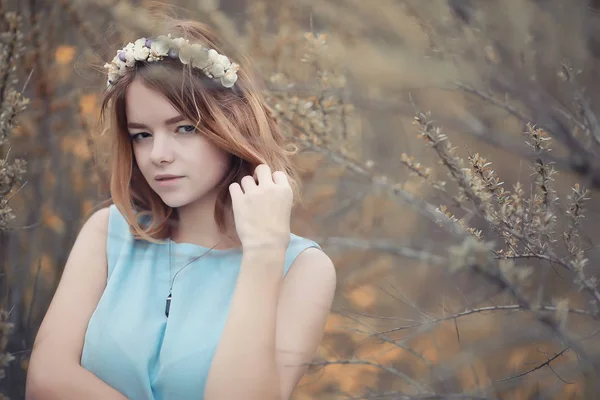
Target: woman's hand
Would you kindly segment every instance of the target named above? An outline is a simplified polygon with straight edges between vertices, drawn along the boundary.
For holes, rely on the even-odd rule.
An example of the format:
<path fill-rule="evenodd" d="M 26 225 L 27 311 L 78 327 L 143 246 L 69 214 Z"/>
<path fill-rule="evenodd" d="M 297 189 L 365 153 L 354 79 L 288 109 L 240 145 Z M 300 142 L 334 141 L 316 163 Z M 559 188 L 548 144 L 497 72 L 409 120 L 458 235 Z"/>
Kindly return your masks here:
<path fill-rule="evenodd" d="M 260 164 L 255 170 L 254 177 L 248 175 L 242 178 L 241 185 L 236 182 L 231 184 L 229 188 L 232 200 L 232 204 L 236 229 L 244 250 L 253 249 L 287 249 L 290 238 L 290 223 L 293 192 L 285 173 L 281 171 L 271 172 L 271 168 L 265 164 Z"/>

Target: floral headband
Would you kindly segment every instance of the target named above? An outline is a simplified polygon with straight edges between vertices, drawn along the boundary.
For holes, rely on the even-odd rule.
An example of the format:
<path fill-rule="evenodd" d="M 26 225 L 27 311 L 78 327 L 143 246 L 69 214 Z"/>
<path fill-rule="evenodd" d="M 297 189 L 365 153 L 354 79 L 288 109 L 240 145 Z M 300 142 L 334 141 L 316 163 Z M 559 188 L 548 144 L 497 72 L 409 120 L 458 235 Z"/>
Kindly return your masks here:
<path fill-rule="evenodd" d="M 237 80 L 237 73 L 239 65 L 230 61 L 226 56 L 219 54 L 216 50 L 207 48 L 199 44 L 190 44 L 189 40 L 181 37 L 172 38 L 170 34 L 167 36 L 161 35 L 153 39 L 141 38 L 119 50 L 111 62 L 104 65 L 108 72 L 107 86 L 112 85 L 117 78 L 125 73 L 127 68 L 134 66 L 136 61 L 155 62 L 167 57 L 180 60 L 182 64 L 189 65 L 202 70 L 204 74 L 210 78 L 218 79 L 224 87 L 229 88 L 233 86 Z"/>

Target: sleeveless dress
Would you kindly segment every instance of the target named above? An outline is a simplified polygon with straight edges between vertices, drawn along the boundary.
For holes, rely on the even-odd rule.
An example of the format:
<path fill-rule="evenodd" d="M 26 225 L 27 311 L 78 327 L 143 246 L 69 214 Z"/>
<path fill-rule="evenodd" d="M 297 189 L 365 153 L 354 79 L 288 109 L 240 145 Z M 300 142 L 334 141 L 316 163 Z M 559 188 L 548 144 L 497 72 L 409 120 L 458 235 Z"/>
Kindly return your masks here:
<path fill-rule="evenodd" d="M 157 244 L 133 239 L 124 218 L 113 203 L 110 208 L 107 248 L 108 274 L 107 285 L 88 324 L 80 364 L 85 368 L 132 400 L 144 399 L 171 400 L 203 399 L 209 369 L 226 321 L 243 254 L 240 249 L 213 250 L 189 243 L 171 243 L 172 277 L 180 270 L 174 281 L 169 316 L 165 317 L 165 303 L 171 280 L 168 259 L 168 244 Z M 285 256 L 284 276 L 300 252 L 310 247 L 321 247 L 315 242 L 291 233 L 290 243 Z M 182 269 L 186 262 L 206 252 L 206 254 Z"/>

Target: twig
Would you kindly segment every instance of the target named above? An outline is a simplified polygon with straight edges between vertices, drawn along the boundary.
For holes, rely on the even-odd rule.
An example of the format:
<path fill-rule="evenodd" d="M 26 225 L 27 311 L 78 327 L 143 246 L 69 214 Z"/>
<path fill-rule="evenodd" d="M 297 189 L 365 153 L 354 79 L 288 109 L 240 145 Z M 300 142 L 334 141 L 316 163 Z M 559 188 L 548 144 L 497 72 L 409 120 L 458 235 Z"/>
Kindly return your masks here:
<path fill-rule="evenodd" d="M 409 329 L 425 325 L 435 324 L 446 321 L 458 319 L 458 318 L 474 314 L 481 313 L 499 311 L 509 311 L 528 310 L 521 305 L 515 304 L 513 305 L 509 305 L 491 306 L 468 309 L 459 313 L 439 318 L 429 321 L 416 323 L 411 325 L 395 328 L 393 330 L 378 332 L 383 334 L 403 330 Z M 398 317 L 387 317 L 354 312 L 359 315 L 369 318 L 377 319 L 398 320 L 405 320 Z M 564 311 L 575 314 L 591 316 L 591 312 L 581 309 L 566 308 Z M 539 310 L 557 312 L 557 306 L 542 305 L 537 307 Z"/>
<path fill-rule="evenodd" d="M 524 376 L 529 374 L 544 367 L 545 366 L 550 366 L 550 363 L 560 356 L 568 350 L 570 350 L 571 349 L 567 347 L 558 353 L 554 356 L 550 358 L 545 362 L 536 366 L 536 367 L 530 369 L 526 371 L 513 376 L 507 377 L 496 381 L 499 382 L 503 382 L 514 379 L 517 379 Z"/>
<path fill-rule="evenodd" d="M 325 155 L 335 162 L 345 166 L 353 172 L 370 180 L 373 185 L 379 188 L 387 191 L 395 197 L 400 198 L 412 207 L 418 212 L 430 220 L 438 224 L 450 233 L 462 237 L 467 234 L 464 229 L 456 222 L 448 218 L 438 211 L 436 207 L 432 205 L 412 194 L 400 188 L 399 185 L 392 183 L 386 176 L 374 176 L 373 172 L 356 161 L 335 151 L 315 145 L 307 140 L 296 137 L 293 139 L 300 143 L 306 148 L 321 154 Z M 303 129 L 288 119 L 287 121 L 299 129 Z"/>
<path fill-rule="evenodd" d="M 367 335 L 369 337 L 375 336 L 381 340 L 392 345 L 401 349 L 412 355 L 425 363 L 429 367 L 433 366 L 432 362 L 426 358 L 421 354 L 417 352 L 408 346 L 404 345 L 401 341 L 393 339 L 383 334 L 377 333 L 373 334 L 370 332 L 366 331 L 356 328 L 347 328 L 351 332 L 358 333 Z"/>
<path fill-rule="evenodd" d="M 442 265 L 447 263 L 447 259 L 443 257 L 421 250 L 405 246 L 398 245 L 391 242 L 380 239 L 370 239 L 370 240 L 346 237 L 331 237 L 318 237 L 313 239 L 325 245 L 329 245 L 359 248 L 367 250 L 377 250 L 382 251 L 396 255 L 425 262 L 429 262 L 436 265 Z"/>
<path fill-rule="evenodd" d="M 549 368 L 559 380 L 566 384 L 572 384 L 575 382 L 569 382 L 562 378 L 556 370 L 549 364 L 548 365 Z M 548 353 L 540 348 L 536 343 L 533 343 L 537 350 L 545 355 L 548 360 L 549 358 Z"/>
<path fill-rule="evenodd" d="M 567 78 L 573 92 L 574 99 L 580 107 L 584 118 L 589 123 L 589 129 L 587 129 L 598 146 L 600 144 L 600 124 L 596 115 L 592 109 L 590 103 L 576 83 L 572 73 L 572 69 L 564 63 L 562 65 L 562 70 Z"/>
<path fill-rule="evenodd" d="M 383 370 L 400 378 L 407 382 L 421 393 L 425 391 L 423 387 L 417 382 L 404 373 L 392 367 L 386 366 L 379 363 L 365 360 L 347 360 L 325 361 L 313 362 L 308 365 L 315 366 L 322 366 L 324 367 L 330 365 L 364 365 L 373 366 Z"/>

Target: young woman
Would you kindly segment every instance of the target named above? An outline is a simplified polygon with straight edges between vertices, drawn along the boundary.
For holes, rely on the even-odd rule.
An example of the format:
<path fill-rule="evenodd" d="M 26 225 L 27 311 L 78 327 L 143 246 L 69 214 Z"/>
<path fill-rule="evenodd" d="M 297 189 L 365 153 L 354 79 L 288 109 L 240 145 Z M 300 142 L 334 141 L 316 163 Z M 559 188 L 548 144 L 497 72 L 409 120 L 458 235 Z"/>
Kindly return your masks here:
<path fill-rule="evenodd" d="M 247 400 L 288 399 L 320 343 L 336 286 L 335 267 L 317 243 L 290 233 L 290 214 L 297 183 L 284 146 L 284 138 L 270 114 L 246 64 L 233 62 L 222 53 L 213 34 L 202 24 L 176 20 L 165 35 L 140 39 L 124 47 L 108 65 L 108 83 L 101 116 L 110 115 L 114 140 L 110 206 L 95 212 L 85 223 L 71 251 L 60 282 L 37 335 L 28 370 L 27 393 L 28 399 L 171 399 Z"/>

